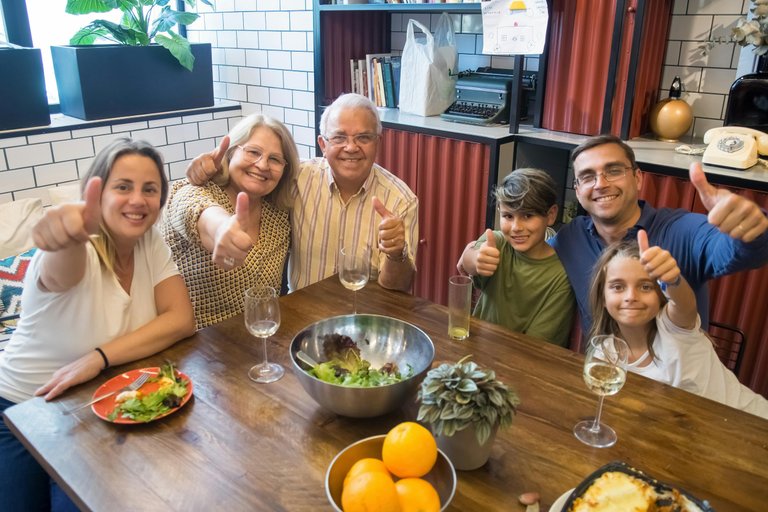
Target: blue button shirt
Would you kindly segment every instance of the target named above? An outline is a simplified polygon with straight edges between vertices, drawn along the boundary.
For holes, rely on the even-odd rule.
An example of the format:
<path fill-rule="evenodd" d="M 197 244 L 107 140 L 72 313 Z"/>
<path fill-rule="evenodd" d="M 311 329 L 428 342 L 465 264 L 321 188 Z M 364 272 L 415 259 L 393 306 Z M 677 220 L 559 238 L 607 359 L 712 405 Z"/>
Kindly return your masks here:
<path fill-rule="evenodd" d="M 705 215 L 693 213 L 683 209 L 662 208 L 658 210 L 640 200 L 639 204 L 641 211 L 640 219 L 626 234 L 625 239 L 636 239 L 638 229 L 644 229 L 648 234 L 650 246 L 658 246 L 669 251 L 676 260 L 683 275 L 695 293 L 703 327 L 708 326 L 708 312 L 709 306 L 707 281 L 713 278 L 744 270 L 756 268 L 768 262 L 768 233 L 764 233 L 753 242 L 745 243 L 722 233 L 714 226 L 709 224 Z M 588 333 L 592 320 L 589 308 L 588 293 L 594 266 L 601 253 L 607 245 L 596 230 L 593 220 L 588 216 L 579 216 L 563 227 L 550 241 L 565 268 L 576 297 L 582 322 L 583 331 Z"/>

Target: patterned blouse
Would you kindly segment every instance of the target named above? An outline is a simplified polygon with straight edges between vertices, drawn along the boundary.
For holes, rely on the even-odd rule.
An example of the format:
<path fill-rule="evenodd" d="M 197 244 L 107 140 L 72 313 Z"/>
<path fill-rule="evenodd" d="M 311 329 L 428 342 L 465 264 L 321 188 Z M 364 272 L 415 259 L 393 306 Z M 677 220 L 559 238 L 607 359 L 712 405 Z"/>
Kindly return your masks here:
<path fill-rule="evenodd" d="M 187 285 L 195 312 L 197 328 L 201 328 L 237 315 L 244 310 L 244 290 L 254 286 L 270 286 L 280 289 L 290 238 L 290 225 L 287 211 L 282 211 L 266 200 L 262 202 L 262 214 L 259 238 L 241 266 L 226 272 L 212 263 L 212 254 L 203 247 L 197 228 L 197 223 L 202 212 L 209 207 L 219 206 L 234 216 L 234 206 L 227 195 L 218 185 L 211 183 L 200 187 L 191 185 L 185 179 L 173 183 L 165 209 L 161 230 Z"/>

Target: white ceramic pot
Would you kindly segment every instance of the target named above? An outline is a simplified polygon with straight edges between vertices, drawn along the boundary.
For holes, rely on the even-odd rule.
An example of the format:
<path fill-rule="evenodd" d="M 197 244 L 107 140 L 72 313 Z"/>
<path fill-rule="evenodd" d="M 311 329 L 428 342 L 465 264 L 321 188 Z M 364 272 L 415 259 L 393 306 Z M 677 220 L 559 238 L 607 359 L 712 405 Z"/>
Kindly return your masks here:
<path fill-rule="evenodd" d="M 456 470 L 473 470 L 481 467 L 488 461 L 495 438 L 497 433 L 498 427 L 492 428 L 491 434 L 485 443 L 480 445 L 477 439 L 474 426 L 469 427 L 456 433 L 451 437 L 440 435 L 436 436 L 437 445 L 447 456 L 451 460 Z"/>

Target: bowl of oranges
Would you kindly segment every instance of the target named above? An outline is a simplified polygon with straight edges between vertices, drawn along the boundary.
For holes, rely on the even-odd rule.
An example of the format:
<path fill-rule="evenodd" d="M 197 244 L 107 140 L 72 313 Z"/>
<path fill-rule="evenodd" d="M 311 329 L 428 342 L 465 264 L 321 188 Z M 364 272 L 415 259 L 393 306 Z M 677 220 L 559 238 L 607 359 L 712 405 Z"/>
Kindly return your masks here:
<path fill-rule="evenodd" d="M 445 454 L 438 449 L 431 432 L 416 422 L 405 422 L 396 426 L 385 435 L 379 435 L 363 439 L 346 447 L 333 459 L 326 473 L 326 494 L 334 510 L 338 512 L 354 512 L 370 510 L 378 510 L 396 512 L 410 512 L 414 511 L 437 512 L 445 510 L 453 498 L 456 487 L 456 474 L 452 464 Z"/>

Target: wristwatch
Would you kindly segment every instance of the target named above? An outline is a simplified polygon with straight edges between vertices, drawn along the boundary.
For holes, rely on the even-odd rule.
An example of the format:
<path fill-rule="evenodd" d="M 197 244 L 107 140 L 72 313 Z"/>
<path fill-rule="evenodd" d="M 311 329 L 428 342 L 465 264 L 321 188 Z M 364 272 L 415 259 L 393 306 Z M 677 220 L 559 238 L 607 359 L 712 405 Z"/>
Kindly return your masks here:
<path fill-rule="evenodd" d="M 681 282 L 682 278 L 682 274 L 679 274 L 677 278 L 674 282 L 668 283 L 660 280 L 656 280 L 659 285 L 662 292 L 666 297 L 667 293 L 667 289 L 671 287 L 677 287 Z"/>
<path fill-rule="evenodd" d="M 395 262 L 403 262 L 407 260 L 409 256 L 407 241 L 404 245 L 403 249 L 399 257 L 393 257 L 389 254 L 387 254 L 387 258 L 392 261 Z"/>

